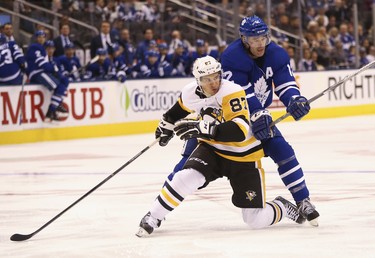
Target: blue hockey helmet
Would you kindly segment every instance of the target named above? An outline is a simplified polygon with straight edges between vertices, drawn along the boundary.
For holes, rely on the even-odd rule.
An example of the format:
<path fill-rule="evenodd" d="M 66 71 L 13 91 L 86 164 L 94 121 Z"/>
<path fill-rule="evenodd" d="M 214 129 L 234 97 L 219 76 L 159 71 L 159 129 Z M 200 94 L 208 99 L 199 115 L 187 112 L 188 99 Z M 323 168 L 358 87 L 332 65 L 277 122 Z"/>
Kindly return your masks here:
<path fill-rule="evenodd" d="M 46 32 L 43 30 L 39 30 L 35 32 L 35 36 L 37 37 L 42 36 L 46 37 Z"/>
<path fill-rule="evenodd" d="M 65 51 L 67 49 L 74 49 L 75 47 L 75 45 L 71 42 L 70 42 L 68 43 L 64 46 Z"/>
<path fill-rule="evenodd" d="M 168 49 L 168 47 L 167 43 L 163 42 L 164 43 L 160 43 L 158 46 L 159 49 Z"/>
<path fill-rule="evenodd" d="M 7 42 L 7 38 L 6 37 L 4 34 L 0 34 L 0 44 L 3 44 Z"/>
<path fill-rule="evenodd" d="M 50 47 L 55 47 L 55 45 L 53 41 L 51 40 L 49 40 L 45 42 L 44 45 L 45 48 Z"/>
<path fill-rule="evenodd" d="M 107 55 L 107 50 L 103 48 L 98 48 L 96 51 L 96 55 L 100 55 L 98 56 L 103 55 Z"/>
<path fill-rule="evenodd" d="M 255 15 L 243 18 L 239 27 L 239 32 L 240 36 L 253 37 L 267 35 L 269 32 L 268 26 L 266 24 L 262 19 Z"/>
<path fill-rule="evenodd" d="M 205 45 L 205 41 L 202 39 L 197 39 L 196 42 L 196 47 L 204 47 Z"/>
<path fill-rule="evenodd" d="M 146 58 L 151 57 L 157 57 L 157 59 L 160 55 L 160 53 L 158 51 L 154 50 L 148 50 L 145 54 Z"/>

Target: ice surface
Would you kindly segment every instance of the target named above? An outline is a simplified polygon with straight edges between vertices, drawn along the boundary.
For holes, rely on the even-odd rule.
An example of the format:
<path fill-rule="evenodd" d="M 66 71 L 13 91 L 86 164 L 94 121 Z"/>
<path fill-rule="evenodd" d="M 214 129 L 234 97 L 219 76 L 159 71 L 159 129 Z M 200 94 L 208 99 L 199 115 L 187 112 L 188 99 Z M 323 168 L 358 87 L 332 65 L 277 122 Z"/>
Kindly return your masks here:
<path fill-rule="evenodd" d="M 188 197 L 148 239 L 135 237 L 139 222 L 157 195 L 165 178 L 179 159 L 182 142 L 175 137 L 166 148 L 155 145 L 94 192 L 29 240 L 21 243 L 8 240 L 13 233 L 29 234 L 35 231 L 103 180 L 155 140 L 153 134 L 27 144 L 0 146 L 0 257 L 164 257 L 234 257 L 375 257 L 375 115 L 345 118 L 282 123 L 278 126 L 293 147 L 304 170 L 312 200 L 321 214 L 319 228 L 313 228 L 307 224 L 299 225 L 285 219 L 276 226 L 260 230 L 250 230 L 242 221 L 240 210 L 231 204 L 231 190 L 226 179 L 221 179 L 212 183 L 206 188 Z M 262 163 L 266 171 L 267 195 L 268 201 L 279 195 L 292 199 L 283 185 L 276 171 L 276 165 L 267 157 Z"/>

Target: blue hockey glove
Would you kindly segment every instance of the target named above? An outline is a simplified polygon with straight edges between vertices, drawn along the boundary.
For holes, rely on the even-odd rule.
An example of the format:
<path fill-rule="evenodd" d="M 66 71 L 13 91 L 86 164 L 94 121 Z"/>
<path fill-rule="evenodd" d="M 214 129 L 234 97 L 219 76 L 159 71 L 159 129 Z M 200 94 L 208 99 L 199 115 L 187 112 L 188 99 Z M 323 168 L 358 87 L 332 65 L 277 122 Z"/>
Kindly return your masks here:
<path fill-rule="evenodd" d="M 214 138 L 216 131 L 217 127 L 214 122 L 210 122 L 203 120 L 197 120 L 184 119 L 177 121 L 175 124 L 176 126 L 174 130 L 179 137 L 183 140 L 187 140 L 193 138 L 199 138 L 210 139 Z"/>
<path fill-rule="evenodd" d="M 294 119 L 294 120 L 298 121 L 299 120 L 307 114 L 308 114 L 310 110 L 310 106 L 306 98 L 302 96 L 295 96 L 297 97 L 292 97 L 288 104 L 287 111 Z"/>
<path fill-rule="evenodd" d="M 252 130 L 254 137 L 258 140 L 265 140 L 273 137 L 275 134 L 274 127 L 270 128 L 270 124 L 272 123 L 272 117 L 269 112 L 270 111 L 266 110 L 262 109 L 263 110 L 258 110 L 254 112 L 251 116 L 250 121 L 252 126 Z"/>
<path fill-rule="evenodd" d="M 157 128 L 155 132 L 155 138 L 159 138 L 160 136 L 159 145 L 162 146 L 166 146 L 171 139 L 173 138 L 174 134 L 173 129 L 174 131 L 175 125 L 172 123 L 167 121 L 167 119 L 165 115 L 163 115 L 162 119 L 161 119 Z"/>

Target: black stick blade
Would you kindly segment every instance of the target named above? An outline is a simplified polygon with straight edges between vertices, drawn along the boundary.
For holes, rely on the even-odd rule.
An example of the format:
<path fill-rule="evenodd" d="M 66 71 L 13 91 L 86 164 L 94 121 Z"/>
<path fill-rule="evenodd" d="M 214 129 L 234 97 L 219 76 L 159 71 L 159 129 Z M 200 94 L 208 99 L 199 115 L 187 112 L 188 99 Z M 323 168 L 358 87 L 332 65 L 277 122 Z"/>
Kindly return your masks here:
<path fill-rule="evenodd" d="M 10 238 L 11 241 L 23 241 L 29 239 L 34 235 L 32 234 L 25 235 L 19 234 L 13 234 Z"/>

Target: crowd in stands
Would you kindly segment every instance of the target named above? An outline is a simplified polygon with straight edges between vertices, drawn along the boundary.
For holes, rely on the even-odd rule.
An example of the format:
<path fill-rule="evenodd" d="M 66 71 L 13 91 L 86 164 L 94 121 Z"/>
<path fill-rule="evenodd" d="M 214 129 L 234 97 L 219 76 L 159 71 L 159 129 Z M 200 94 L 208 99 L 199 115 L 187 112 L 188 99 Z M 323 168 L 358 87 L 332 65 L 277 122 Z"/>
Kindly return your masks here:
<path fill-rule="evenodd" d="M 211 46 L 205 38 L 198 38 L 191 43 L 177 25 L 164 38 L 155 32 L 152 26 L 145 26 L 143 30 L 132 31 L 130 23 L 141 21 L 152 24 L 167 20 L 175 24 L 181 24 L 178 12 L 165 6 L 165 1 L 106 0 L 96 0 L 94 6 L 95 22 L 99 21 L 99 34 L 91 38 L 89 44 L 91 60 L 88 64 L 82 64 L 75 54 L 77 43 L 72 36 L 72 26 L 66 16 L 60 22 L 60 35 L 54 38 L 49 30 L 40 25 L 36 25 L 34 35 L 31 43 L 37 42 L 37 38 L 42 35 L 46 38 L 43 47 L 47 50 L 47 58 L 54 68 L 56 77 L 63 76 L 70 81 L 76 81 L 112 79 L 123 82 L 128 79 L 145 78 L 161 78 L 191 76 L 192 63 L 198 58 L 209 54 L 220 61 L 220 54 L 228 44 L 221 42 L 215 47 Z M 312 0 L 304 1 L 302 22 L 297 14 L 290 15 L 290 11 L 296 10 L 295 1 L 272 1 L 277 3 L 272 11 L 271 24 L 287 32 L 298 35 L 298 27 L 302 24 L 305 42 L 302 47 L 302 56 L 296 51 L 294 39 L 281 32 L 272 32 L 273 39 L 285 49 L 291 58 L 291 65 L 294 71 L 314 71 L 319 70 L 356 68 L 356 58 L 355 45 L 360 45 L 359 61 L 361 66 L 375 60 L 375 47 L 372 43 L 372 29 L 370 19 L 366 12 L 362 13 L 359 28 L 359 42 L 355 41 L 353 30 L 352 7 L 352 0 Z M 66 15 L 77 17 L 79 13 L 87 11 L 88 1 L 54 1 L 60 7 L 60 11 Z M 255 14 L 267 21 L 265 1 L 241 1 L 240 12 L 243 15 Z M 1 32 L 4 37 L 3 44 L 14 41 L 11 23 L 2 25 Z M 2 50 L 0 58 L 0 83 L 12 83 L 1 74 L 2 66 L 7 62 L 6 51 Z M 19 62 L 19 70 L 13 79 L 26 71 L 29 77 L 33 72 L 26 69 L 27 61 Z M 371 1 L 361 1 L 361 9 L 370 10 Z M 134 42 L 134 35 L 141 32 L 141 36 Z M 45 6 L 50 8 L 50 1 L 42 1 Z M 221 1 L 208 1 L 217 4 L 222 4 Z M 159 10 L 164 2 L 164 12 Z M 141 4 L 141 8 L 135 8 L 135 4 Z M 26 61 L 30 52 L 26 51 Z M 19 48 L 15 42 L 12 47 Z M 232 1 L 227 1 L 229 8 Z M 36 65 L 36 69 L 43 69 Z M 75 31 L 76 38 L 79 32 Z M 10 54 L 16 54 L 15 50 Z"/>

